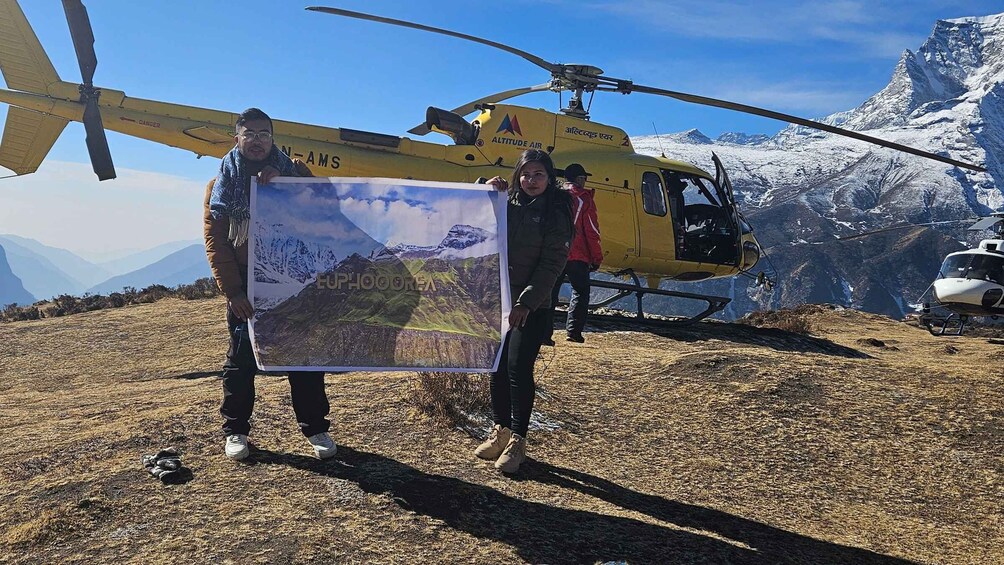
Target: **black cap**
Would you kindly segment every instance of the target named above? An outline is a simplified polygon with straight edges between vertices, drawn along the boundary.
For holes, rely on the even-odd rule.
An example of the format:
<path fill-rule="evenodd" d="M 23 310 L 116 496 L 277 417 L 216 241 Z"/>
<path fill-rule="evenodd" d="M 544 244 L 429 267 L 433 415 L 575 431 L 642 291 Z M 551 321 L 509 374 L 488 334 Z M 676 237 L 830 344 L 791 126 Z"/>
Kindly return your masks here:
<path fill-rule="evenodd" d="M 566 180 L 571 181 L 580 176 L 591 176 L 591 174 L 586 171 L 583 166 L 577 163 L 573 163 L 564 168 L 564 176 Z"/>

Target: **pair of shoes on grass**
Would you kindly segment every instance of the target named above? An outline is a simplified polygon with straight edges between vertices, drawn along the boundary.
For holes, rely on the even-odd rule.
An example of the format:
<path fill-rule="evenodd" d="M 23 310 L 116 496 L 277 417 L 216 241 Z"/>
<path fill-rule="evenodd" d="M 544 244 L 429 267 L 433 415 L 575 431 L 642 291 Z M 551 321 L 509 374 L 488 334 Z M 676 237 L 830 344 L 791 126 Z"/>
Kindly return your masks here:
<path fill-rule="evenodd" d="M 226 437 L 225 446 L 225 453 L 228 458 L 235 460 L 242 460 L 248 457 L 250 452 L 247 434 L 231 434 Z M 307 437 L 307 439 L 314 451 L 316 457 L 320 459 L 327 459 L 333 457 L 337 451 L 337 446 L 326 431 Z"/>
<path fill-rule="evenodd" d="M 504 473 L 516 473 L 526 458 L 526 441 L 524 437 L 513 432 L 508 428 L 495 424 L 487 440 L 478 446 L 475 450 L 475 455 L 482 459 L 495 461 L 494 467 Z"/>
<path fill-rule="evenodd" d="M 191 478 L 191 472 L 181 464 L 180 451 L 175 446 L 160 450 L 156 455 L 146 455 L 142 456 L 141 460 L 144 467 L 151 475 L 157 478 L 166 484 L 179 484 Z"/>

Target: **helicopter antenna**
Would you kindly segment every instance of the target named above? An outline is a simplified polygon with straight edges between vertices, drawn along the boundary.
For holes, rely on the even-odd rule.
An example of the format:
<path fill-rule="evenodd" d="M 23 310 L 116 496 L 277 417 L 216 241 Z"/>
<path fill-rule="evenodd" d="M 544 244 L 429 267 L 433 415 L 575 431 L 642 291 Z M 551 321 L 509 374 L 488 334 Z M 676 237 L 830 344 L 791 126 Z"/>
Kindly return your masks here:
<path fill-rule="evenodd" d="M 652 124 L 660 149 L 662 158 L 666 158 L 666 155 L 663 147 L 661 142 L 661 138 L 659 133 L 657 130 L 655 122 L 653 120 Z"/>

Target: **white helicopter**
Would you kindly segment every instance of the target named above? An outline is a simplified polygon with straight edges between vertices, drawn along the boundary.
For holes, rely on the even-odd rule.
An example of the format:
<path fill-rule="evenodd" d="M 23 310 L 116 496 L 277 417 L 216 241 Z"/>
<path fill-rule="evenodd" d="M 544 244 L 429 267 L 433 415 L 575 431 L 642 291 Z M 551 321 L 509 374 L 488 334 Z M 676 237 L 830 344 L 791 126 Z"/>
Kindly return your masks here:
<path fill-rule="evenodd" d="M 937 277 L 928 288 L 935 303 L 924 302 L 920 321 L 934 335 L 960 336 L 971 317 L 989 317 L 995 319 L 1004 314 L 1004 211 L 980 219 L 966 230 L 973 232 L 992 230 L 996 233 L 996 238 L 982 240 L 976 248 L 950 253 L 944 260 Z M 923 224 L 914 224 L 895 226 L 842 238 L 848 240 L 887 231 L 919 226 L 956 223 L 969 220 L 953 220 Z M 947 316 L 938 310 L 948 310 Z"/>

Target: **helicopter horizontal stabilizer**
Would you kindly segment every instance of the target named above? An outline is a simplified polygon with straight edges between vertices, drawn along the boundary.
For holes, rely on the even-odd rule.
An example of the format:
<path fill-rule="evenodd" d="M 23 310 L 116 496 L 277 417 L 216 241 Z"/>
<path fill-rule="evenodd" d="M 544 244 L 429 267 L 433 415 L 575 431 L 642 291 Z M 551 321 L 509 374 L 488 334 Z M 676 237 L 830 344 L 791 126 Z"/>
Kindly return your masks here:
<path fill-rule="evenodd" d="M 69 123 L 65 119 L 15 107 L 10 107 L 0 143 L 0 165 L 13 171 L 18 175 L 29 174 L 35 172 L 65 127 Z"/>

